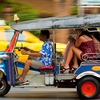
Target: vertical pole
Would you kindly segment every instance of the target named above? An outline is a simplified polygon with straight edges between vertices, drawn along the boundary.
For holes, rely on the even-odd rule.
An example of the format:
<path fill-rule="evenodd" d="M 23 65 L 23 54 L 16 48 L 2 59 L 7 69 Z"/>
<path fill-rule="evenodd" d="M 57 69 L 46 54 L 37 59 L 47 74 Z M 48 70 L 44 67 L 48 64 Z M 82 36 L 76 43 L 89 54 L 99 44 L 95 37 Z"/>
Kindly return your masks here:
<path fill-rule="evenodd" d="M 54 62 L 52 63 L 56 64 L 56 48 L 55 35 L 55 30 L 53 28 L 53 56 Z"/>
<path fill-rule="evenodd" d="M 81 2 L 81 0 L 79 0 L 77 1 L 78 9 L 78 15 L 84 15 L 84 7 L 82 7 Z"/>

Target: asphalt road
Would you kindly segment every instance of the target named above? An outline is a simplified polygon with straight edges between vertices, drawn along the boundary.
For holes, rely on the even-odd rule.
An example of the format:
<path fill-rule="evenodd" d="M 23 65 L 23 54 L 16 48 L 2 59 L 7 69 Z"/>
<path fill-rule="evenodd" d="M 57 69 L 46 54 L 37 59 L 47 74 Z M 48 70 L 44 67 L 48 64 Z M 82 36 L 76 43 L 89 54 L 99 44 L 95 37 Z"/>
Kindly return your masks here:
<path fill-rule="evenodd" d="M 70 87 L 70 89 L 60 88 L 54 88 L 50 87 L 52 88 L 48 87 L 50 88 L 11 88 L 11 89 L 8 94 L 3 97 L 2 98 L 2 99 L 0 97 L 0 100 L 18 100 L 18 99 L 23 100 L 32 100 L 30 99 L 34 100 L 38 99 L 37 100 L 41 99 L 45 100 L 44 99 L 46 100 L 57 99 L 61 100 L 60 99 L 72 98 L 76 99 L 74 98 L 78 98 L 78 96 L 75 89 L 71 89 Z"/>
<path fill-rule="evenodd" d="M 76 90 L 77 89 L 71 88 L 67 89 L 63 88 L 14 88 L 12 87 L 8 94 L 7 94 L 3 97 L 0 98 L 0 100 L 80 100 L 80 98 L 79 98 L 77 93 Z M 98 99 L 100 99 L 99 97 Z"/>

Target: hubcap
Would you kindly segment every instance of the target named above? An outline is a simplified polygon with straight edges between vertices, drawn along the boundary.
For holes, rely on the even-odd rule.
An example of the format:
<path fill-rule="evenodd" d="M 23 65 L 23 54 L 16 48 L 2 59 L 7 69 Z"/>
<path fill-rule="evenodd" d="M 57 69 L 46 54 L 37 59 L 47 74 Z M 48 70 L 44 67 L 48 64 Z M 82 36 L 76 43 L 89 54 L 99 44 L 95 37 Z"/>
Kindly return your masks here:
<path fill-rule="evenodd" d="M 96 91 L 97 87 L 96 86 L 93 82 L 85 82 L 82 86 L 82 93 L 85 95 L 89 97 L 94 95 Z"/>

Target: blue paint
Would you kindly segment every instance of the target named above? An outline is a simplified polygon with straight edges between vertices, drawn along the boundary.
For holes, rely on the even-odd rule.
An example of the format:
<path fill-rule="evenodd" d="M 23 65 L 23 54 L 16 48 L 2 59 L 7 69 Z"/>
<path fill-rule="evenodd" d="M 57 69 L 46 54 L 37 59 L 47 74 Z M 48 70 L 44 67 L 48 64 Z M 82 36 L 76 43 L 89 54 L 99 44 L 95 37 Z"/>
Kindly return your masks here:
<path fill-rule="evenodd" d="M 100 74 L 100 71 L 96 71 L 92 70 L 93 66 L 100 66 L 100 63 L 84 63 L 86 64 L 81 64 L 79 68 L 76 70 L 75 74 L 77 74 L 77 75 L 83 72 L 88 71 L 96 72 L 96 73 Z"/>
<path fill-rule="evenodd" d="M 60 74 L 60 67 L 61 66 L 57 65 L 55 67 L 55 74 Z"/>

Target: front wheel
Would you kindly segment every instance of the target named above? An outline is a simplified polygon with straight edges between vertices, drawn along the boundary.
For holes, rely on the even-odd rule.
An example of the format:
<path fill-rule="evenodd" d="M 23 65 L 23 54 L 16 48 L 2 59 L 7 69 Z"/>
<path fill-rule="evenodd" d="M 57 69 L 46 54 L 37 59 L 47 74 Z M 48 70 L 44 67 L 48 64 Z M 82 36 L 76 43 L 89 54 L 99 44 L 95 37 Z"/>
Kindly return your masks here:
<path fill-rule="evenodd" d="M 98 97 L 100 92 L 99 93 L 100 86 L 100 82 L 99 84 L 98 80 L 93 77 L 87 77 L 89 76 L 85 77 L 80 80 L 79 81 L 77 85 L 77 92 L 80 98 L 81 97 L 83 99 L 93 99 Z"/>
<path fill-rule="evenodd" d="M 4 78 L 0 80 L 0 97 L 6 95 L 9 91 L 11 87 L 7 82 L 6 79 L 4 79 Z"/>

